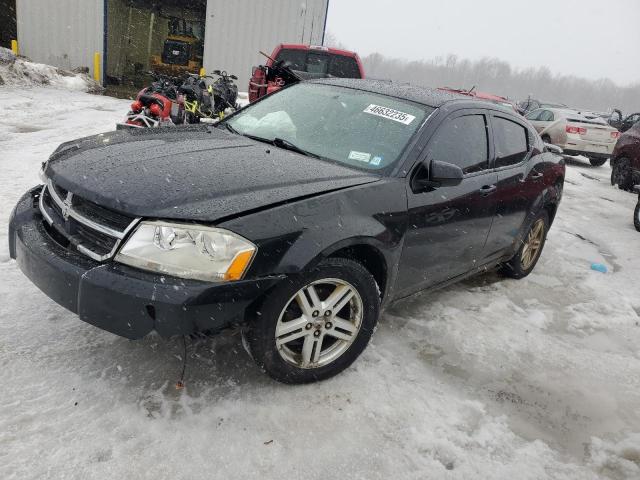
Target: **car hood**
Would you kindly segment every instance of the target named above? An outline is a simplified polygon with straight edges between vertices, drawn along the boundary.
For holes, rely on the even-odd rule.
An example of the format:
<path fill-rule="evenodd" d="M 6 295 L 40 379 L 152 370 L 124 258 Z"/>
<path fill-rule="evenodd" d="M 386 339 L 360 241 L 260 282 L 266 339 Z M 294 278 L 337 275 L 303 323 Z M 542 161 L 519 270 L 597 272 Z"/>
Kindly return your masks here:
<path fill-rule="evenodd" d="M 95 203 L 132 216 L 177 219 L 212 222 L 248 211 L 340 189 L 377 181 L 380 177 L 329 162 L 308 157 L 210 127 L 196 126 L 111 132 L 64 143 L 56 150 L 47 163 L 45 173 L 57 185 Z"/>

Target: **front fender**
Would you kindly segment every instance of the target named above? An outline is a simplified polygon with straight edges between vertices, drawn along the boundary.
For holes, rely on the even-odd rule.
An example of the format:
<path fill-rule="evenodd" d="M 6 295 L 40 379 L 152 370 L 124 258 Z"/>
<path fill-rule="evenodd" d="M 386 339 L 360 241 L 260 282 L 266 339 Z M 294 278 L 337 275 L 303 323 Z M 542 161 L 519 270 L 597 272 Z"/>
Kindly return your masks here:
<path fill-rule="evenodd" d="M 333 192 L 254 213 L 222 223 L 220 227 L 229 229 L 253 241 L 258 247 L 258 251 L 246 278 L 278 274 L 294 274 L 306 270 L 333 253 L 343 248 L 360 244 L 370 245 L 378 250 L 384 257 L 388 265 L 396 267 L 408 221 L 406 211 L 407 207 L 406 192 L 403 179 L 387 178 L 380 181 Z"/>

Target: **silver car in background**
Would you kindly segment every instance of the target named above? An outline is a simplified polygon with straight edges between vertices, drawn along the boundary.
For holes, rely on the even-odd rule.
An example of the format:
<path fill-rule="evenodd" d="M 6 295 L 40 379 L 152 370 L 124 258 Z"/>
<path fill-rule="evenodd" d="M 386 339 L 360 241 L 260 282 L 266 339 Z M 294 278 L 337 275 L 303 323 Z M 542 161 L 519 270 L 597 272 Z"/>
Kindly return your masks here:
<path fill-rule="evenodd" d="M 559 108 L 541 108 L 528 113 L 526 117 L 540 134 L 544 142 L 556 145 L 563 149 L 565 155 L 572 156 L 581 155 L 587 157 L 593 166 L 602 166 L 611 155 L 620 133 L 617 129 L 609 125 L 602 118 L 589 118 L 574 110 Z"/>

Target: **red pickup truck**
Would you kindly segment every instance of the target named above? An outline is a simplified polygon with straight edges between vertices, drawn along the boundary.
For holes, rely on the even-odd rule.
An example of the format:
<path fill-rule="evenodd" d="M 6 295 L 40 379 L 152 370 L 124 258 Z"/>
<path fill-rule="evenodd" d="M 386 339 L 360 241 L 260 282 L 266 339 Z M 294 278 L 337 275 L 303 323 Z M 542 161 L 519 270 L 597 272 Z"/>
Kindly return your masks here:
<path fill-rule="evenodd" d="M 314 46 L 295 44 L 280 44 L 275 49 L 265 64 L 253 68 L 248 90 L 249 94 L 249 101 L 253 102 L 265 95 L 277 90 L 288 84 L 302 79 L 330 77 L 353 78 L 365 78 L 364 70 L 359 56 L 354 52 L 321 46 Z"/>

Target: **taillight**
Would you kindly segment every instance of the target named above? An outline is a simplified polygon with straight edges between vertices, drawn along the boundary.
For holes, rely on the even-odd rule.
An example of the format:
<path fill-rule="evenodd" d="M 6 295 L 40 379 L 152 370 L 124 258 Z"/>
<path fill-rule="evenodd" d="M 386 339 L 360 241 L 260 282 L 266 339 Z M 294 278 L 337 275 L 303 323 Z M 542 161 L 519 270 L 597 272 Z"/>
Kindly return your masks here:
<path fill-rule="evenodd" d="M 567 125 L 566 128 L 566 132 L 572 134 L 579 134 L 583 135 L 587 133 L 587 129 L 583 127 L 580 127 Z"/>
<path fill-rule="evenodd" d="M 619 131 L 614 131 L 616 132 L 611 132 L 611 138 L 615 139 L 619 138 L 621 134 L 620 133 Z"/>
<path fill-rule="evenodd" d="M 141 111 L 143 106 L 141 102 L 137 100 L 131 104 L 131 110 L 136 113 L 140 112 Z"/>
<path fill-rule="evenodd" d="M 154 103 L 149 108 L 151 114 L 158 117 L 160 116 L 162 111 L 160 106 L 159 105 Z"/>

